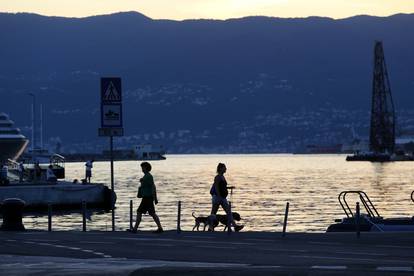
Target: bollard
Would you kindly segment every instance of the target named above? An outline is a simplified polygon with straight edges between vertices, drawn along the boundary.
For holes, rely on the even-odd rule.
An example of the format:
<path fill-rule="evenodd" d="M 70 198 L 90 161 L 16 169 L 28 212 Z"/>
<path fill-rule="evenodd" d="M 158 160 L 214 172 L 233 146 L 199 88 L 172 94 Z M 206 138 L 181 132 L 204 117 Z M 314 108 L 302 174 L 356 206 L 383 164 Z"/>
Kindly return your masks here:
<path fill-rule="evenodd" d="M 355 218 L 356 228 L 356 232 L 357 238 L 360 238 L 360 209 L 359 202 L 357 202 L 356 205 L 356 214 Z"/>
<path fill-rule="evenodd" d="M 82 218 L 83 216 L 82 231 L 85 232 L 86 232 L 86 203 L 84 200 L 82 203 Z"/>
<path fill-rule="evenodd" d="M 289 206 L 289 202 L 287 202 L 286 205 L 285 213 L 284 218 L 283 229 L 282 236 L 285 237 L 286 233 L 287 222 L 288 218 Z"/>
<path fill-rule="evenodd" d="M 230 235 L 232 231 L 231 229 L 232 217 L 232 212 L 231 203 L 229 200 L 228 205 L 229 205 L 228 208 L 229 208 L 227 218 L 227 231 L 229 235 Z"/>
<path fill-rule="evenodd" d="M 52 230 L 52 206 L 49 202 L 48 207 L 48 231 L 51 232 Z"/>
<path fill-rule="evenodd" d="M 9 198 L 2 201 L 1 208 L 2 213 L 3 217 L 3 222 L 0 228 L 0 230 L 5 231 L 26 231 L 22 221 L 23 217 L 23 210 L 25 205 L 25 201 L 17 198 Z"/>
<path fill-rule="evenodd" d="M 180 220 L 181 222 L 181 201 L 178 201 L 178 206 L 177 221 L 177 233 L 181 233 Z"/>
<path fill-rule="evenodd" d="M 130 200 L 130 230 L 134 229 L 133 228 L 133 200 Z"/>

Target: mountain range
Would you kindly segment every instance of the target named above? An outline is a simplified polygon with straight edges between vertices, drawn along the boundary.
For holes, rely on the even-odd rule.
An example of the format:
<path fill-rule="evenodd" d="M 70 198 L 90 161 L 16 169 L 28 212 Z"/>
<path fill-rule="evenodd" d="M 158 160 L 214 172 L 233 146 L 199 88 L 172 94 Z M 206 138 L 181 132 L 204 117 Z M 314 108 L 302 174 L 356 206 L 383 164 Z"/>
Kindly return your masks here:
<path fill-rule="evenodd" d="M 26 135 L 30 136 L 32 93 L 36 95 L 36 106 L 43 105 L 44 142 L 52 144 L 60 140 L 66 151 L 98 151 L 106 147 L 108 142 L 96 134 L 100 123 L 100 78 L 110 76 L 122 77 L 125 137 L 116 139 L 116 146 L 125 147 L 145 143 L 163 144 L 172 152 L 278 152 L 291 151 L 308 143 L 325 144 L 342 143 L 352 138 L 351 127 L 363 136 L 368 133 L 371 91 L 374 41 L 379 40 L 383 42 L 393 96 L 401 128 L 411 129 L 410 119 L 414 100 L 414 35 L 414 14 L 399 14 L 387 17 L 358 16 L 337 20 L 319 17 L 297 18 L 251 17 L 223 20 L 154 20 L 135 11 L 82 18 L 47 17 L 35 14 L 20 13 L 16 14 L 0 13 L 0 111 L 7 112 Z"/>

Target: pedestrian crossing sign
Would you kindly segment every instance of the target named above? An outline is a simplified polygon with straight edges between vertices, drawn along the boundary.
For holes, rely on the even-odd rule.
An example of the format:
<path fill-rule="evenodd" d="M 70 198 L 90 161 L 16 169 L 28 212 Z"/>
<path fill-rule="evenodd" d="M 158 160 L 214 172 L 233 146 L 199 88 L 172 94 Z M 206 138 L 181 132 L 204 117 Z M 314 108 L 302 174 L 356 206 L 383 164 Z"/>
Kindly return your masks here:
<path fill-rule="evenodd" d="M 104 103 L 121 103 L 122 101 L 121 80 L 121 78 L 101 78 L 101 102 Z"/>

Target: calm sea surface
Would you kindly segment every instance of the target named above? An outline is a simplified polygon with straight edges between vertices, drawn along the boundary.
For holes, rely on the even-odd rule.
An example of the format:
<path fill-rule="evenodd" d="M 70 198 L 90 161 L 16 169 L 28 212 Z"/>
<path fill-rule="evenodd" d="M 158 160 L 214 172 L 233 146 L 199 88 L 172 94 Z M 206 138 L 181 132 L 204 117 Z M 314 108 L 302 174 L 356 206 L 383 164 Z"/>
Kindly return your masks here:
<path fill-rule="evenodd" d="M 168 155 L 166 161 L 153 161 L 153 174 L 157 188 L 159 200 L 156 210 L 165 229 L 174 229 L 176 225 L 177 209 L 177 201 L 182 200 L 182 230 L 191 230 L 194 224 L 192 212 L 198 215 L 208 215 L 211 207 L 211 199 L 209 192 L 218 162 L 224 162 L 228 169 L 226 176 L 228 184 L 236 187 L 232 197 L 233 209 L 241 214 L 246 231 L 281 231 L 286 201 L 290 203 L 288 231 L 323 232 L 334 219 L 343 217 L 343 212 L 337 201 L 338 193 L 344 190 L 363 190 L 368 194 L 382 216 L 412 216 L 414 212 L 414 204 L 409 197 L 414 188 L 414 162 L 398 162 L 381 164 L 366 162 L 345 162 L 345 155 Z M 143 176 L 138 161 L 115 162 L 115 189 L 117 194 L 116 225 L 118 231 L 129 227 L 129 200 L 133 200 L 135 209 L 140 202 L 136 197 L 139 178 Z M 82 217 L 78 212 L 54 217 L 53 228 L 57 230 L 81 230 Z M 87 223 L 88 230 L 111 230 L 111 214 L 93 212 Z M 110 186 L 110 169 L 109 162 L 94 162 L 93 181 L 103 183 Z M 66 168 L 67 180 L 84 178 L 84 163 L 67 163 Z M 26 228 L 47 229 L 47 216 L 31 216 L 24 218 Z M 146 230 L 151 230 L 157 227 L 150 216 L 144 216 L 140 228 Z"/>

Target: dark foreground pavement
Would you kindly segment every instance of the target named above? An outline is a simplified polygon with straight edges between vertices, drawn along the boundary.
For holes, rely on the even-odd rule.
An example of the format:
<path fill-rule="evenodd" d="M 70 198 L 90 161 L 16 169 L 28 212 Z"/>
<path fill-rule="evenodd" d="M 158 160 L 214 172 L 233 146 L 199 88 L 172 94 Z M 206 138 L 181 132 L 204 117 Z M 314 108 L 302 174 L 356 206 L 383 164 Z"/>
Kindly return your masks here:
<path fill-rule="evenodd" d="M 221 232 L 183 232 L 179 234 L 173 231 L 160 234 L 141 232 L 135 234 L 123 232 L 33 232 L 0 232 L 0 275 L 176 275 L 251 275 L 259 273 L 263 275 L 391 275 L 414 275 L 414 233 L 363 233 L 359 239 L 352 233 L 289 233 L 285 238 L 279 233 L 269 233 L 247 232 L 229 234 Z"/>

